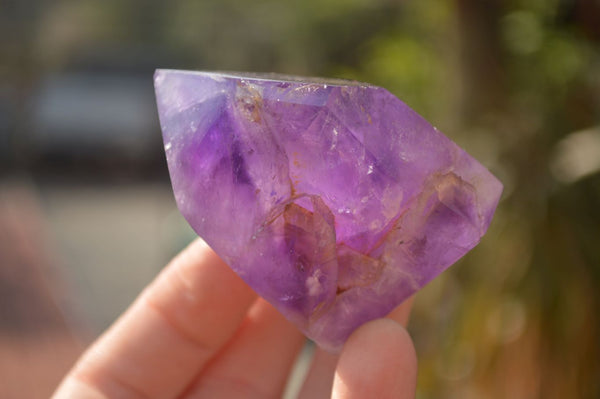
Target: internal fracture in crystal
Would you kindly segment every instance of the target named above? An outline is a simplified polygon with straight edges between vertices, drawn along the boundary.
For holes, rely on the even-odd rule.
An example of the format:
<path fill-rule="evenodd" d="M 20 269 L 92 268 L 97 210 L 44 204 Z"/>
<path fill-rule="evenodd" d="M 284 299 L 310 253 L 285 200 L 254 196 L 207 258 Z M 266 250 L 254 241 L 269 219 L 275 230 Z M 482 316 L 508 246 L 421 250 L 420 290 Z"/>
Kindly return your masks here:
<path fill-rule="evenodd" d="M 362 83 L 278 76 L 158 70 L 155 75 L 155 88 L 168 166 L 178 207 L 193 229 L 260 295 L 269 301 L 308 336 L 327 350 L 338 350 L 353 330 L 365 322 L 383 316 L 473 248 L 487 230 L 502 191 L 502 185 L 490 172 L 387 90 Z"/>

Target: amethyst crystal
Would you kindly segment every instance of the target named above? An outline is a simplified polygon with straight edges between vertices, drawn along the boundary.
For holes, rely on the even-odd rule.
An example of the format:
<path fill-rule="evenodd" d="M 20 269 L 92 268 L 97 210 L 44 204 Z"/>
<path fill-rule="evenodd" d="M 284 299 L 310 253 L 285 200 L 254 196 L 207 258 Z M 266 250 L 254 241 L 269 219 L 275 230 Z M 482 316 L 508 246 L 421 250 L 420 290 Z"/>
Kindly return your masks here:
<path fill-rule="evenodd" d="M 357 82 L 298 78 L 285 76 L 158 70 L 155 75 L 155 86 L 167 160 L 178 208 L 193 228 L 254 290 L 277 308 L 323 348 L 336 351 L 355 328 L 367 321 L 383 316 L 474 247 L 488 227 L 502 191 L 502 184 L 485 168 L 392 94 L 381 88 Z"/>

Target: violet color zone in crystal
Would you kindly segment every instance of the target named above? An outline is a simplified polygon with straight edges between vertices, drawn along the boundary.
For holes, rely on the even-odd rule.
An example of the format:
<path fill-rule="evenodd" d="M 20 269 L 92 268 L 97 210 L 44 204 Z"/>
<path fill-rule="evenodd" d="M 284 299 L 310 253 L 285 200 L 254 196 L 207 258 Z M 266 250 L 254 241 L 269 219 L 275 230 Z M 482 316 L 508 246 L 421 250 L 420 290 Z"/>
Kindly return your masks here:
<path fill-rule="evenodd" d="M 364 322 L 383 316 L 474 247 L 488 227 L 502 191 L 502 184 L 485 168 L 387 90 L 358 82 L 311 80 L 290 77 L 159 70 L 155 73 L 155 86 L 167 160 L 178 208 L 193 228 L 254 290 L 278 309 L 324 349 L 338 351 L 352 331 Z"/>

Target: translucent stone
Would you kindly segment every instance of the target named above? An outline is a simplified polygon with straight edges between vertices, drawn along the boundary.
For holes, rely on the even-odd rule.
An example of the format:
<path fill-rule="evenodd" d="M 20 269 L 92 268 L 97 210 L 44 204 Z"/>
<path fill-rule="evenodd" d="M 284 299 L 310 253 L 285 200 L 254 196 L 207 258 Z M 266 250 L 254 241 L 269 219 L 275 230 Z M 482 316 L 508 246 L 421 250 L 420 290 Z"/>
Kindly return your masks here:
<path fill-rule="evenodd" d="M 300 78 L 287 76 L 158 70 L 155 75 L 155 88 L 169 170 L 178 207 L 191 226 L 254 290 L 278 309 L 324 349 L 338 350 L 352 331 L 366 321 L 382 317 L 474 247 L 488 228 L 502 191 L 502 184 L 485 168 L 392 94 L 382 88 L 357 82 Z"/>

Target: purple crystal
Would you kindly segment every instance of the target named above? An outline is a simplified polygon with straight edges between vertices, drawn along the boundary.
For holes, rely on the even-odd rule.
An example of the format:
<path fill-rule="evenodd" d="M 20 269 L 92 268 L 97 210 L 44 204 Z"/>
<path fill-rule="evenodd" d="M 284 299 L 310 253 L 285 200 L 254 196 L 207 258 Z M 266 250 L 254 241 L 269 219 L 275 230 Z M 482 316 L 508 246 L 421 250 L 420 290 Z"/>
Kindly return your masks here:
<path fill-rule="evenodd" d="M 193 228 L 254 290 L 277 308 L 323 348 L 336 351 L 355 328 L 365 322 L 383 316 L 474 247 L 488 228 L 503 187 L 490 172 L 387 90 L 358 82 L 317 80 L 274 75 L 235 74 L 158 70 L 155 75 L 155 86 L 167 160 L 178 208 Z"/>

